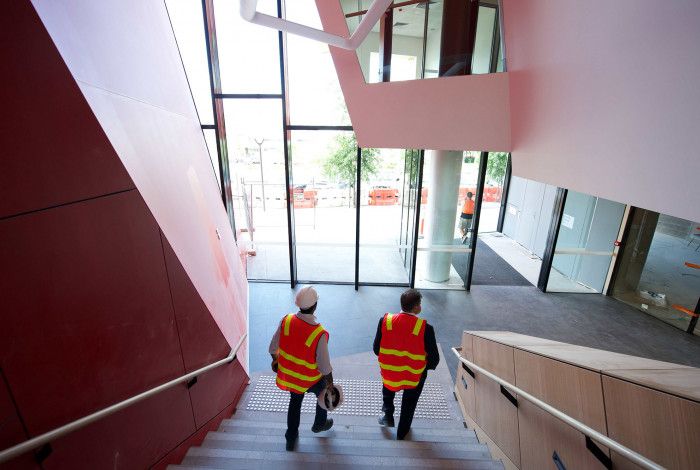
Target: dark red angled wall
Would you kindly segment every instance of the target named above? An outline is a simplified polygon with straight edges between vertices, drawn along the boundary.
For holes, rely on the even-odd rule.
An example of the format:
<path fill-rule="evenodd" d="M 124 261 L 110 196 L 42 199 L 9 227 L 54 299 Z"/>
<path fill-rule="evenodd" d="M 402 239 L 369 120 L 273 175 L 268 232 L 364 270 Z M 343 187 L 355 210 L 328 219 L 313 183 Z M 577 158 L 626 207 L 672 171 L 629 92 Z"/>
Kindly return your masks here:
<path fill-rule="evenodd" d="M 34 2 L 20 0 L 6 3 L 0 18 L 0 101 L 3 105 L 0 122 L 0 450 L 225 357 L 247 328 L 247 281 L 221 201 L 187 84 L 162 1 Z M 51 443 L 52 450 L 42 468 L 144 468 L 181 454 L 182 445 L 233 408 L 247 382 L 245 347 L 236 361 L 199 377 L 195 386 L 180 385 Z M 0 467 L 37 468 L 31 453 Z"/>

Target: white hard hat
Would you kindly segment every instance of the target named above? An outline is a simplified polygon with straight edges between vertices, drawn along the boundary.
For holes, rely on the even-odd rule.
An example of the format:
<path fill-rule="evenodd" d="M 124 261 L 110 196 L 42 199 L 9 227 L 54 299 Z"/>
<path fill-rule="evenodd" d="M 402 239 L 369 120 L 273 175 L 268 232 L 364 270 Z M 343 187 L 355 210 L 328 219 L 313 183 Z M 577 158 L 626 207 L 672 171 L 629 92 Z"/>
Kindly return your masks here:
<path fill-rule="evenodd" d="M 344 400 L 344 396 L 342 388 L 339 384 L 334 383 L 331 387 L 323 390 L 318 396 L 318 405 L 322 408 L 328 411 L 333 411 L 342 404 Z"/>
<path fill-rule="evenodd" d="M 319 297 L 315 289 L 311 286 L 306 286 L 301 288 L 296 295 L 295 303 L 299 308 L 304 310 L 309 308 L 316 304 Z"/>

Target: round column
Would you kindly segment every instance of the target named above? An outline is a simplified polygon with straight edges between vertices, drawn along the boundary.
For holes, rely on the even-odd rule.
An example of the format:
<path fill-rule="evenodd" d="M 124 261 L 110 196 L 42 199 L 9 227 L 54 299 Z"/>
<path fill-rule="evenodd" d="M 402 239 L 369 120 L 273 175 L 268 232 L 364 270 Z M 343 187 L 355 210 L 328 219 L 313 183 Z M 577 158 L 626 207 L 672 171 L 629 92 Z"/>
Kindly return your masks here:
<path fill-rule="evenodd" d="M 459 187 L 463 155 L 462 151 L 441 151 L 431 150 L 426 152 L 429 176 L 427 211 L 426 221 L 427 225 L 426 240 L 429 246 L 434 245 L 454 245 L 456 216 L 459 194 Z M 444 282 L 449 280 L 451 267 L 452 253 L 448 252 L 436 252 L 428 251 L 426 279 L 432 282 Z"/>

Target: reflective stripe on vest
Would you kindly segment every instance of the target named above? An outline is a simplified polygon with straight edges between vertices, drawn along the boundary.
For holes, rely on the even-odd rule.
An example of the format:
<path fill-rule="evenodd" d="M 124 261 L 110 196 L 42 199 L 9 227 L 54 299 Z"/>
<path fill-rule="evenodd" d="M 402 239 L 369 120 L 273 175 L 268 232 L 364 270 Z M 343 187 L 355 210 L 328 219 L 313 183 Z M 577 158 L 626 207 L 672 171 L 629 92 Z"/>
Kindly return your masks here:
<path fill-rule="evenodd" d="M 316 362 L 316 348 L 323 334 L 329 335 L 321 325 L 311 325 L 300 319 L 294 314 L 290 314 L 283 319 L 278 352 L 278 369 L 276 383 L 279 388 L 296 393 L 304 393 L 322 378 L 322 374 L 318 370 L 318 366 Z"/>
<path fill-rule="evenodd" d="M 426 322 L 422 319 L 410 314 L 391 314 L 387 313 L 384 318 L 382 326 L 382 336 L 379 353 L 379 363 L 384 386 L 393 391 L 414 388 L 419 384 L 421 376 L 425 370 L 427 364 L 424 342 L 424 335 Z"/>

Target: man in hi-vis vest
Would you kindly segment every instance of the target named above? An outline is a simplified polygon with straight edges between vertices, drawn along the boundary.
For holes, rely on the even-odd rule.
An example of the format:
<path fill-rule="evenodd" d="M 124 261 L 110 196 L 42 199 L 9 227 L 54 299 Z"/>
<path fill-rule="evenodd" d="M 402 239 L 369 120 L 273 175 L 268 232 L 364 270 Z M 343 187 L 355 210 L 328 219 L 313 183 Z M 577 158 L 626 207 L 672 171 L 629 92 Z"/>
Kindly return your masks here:
<path fill-rule="evenodd" d="M 299 307 L 298 313 L 286 315 L 280 323 L 270 343 L 269 350 L 272 357 L 272 370 L 277 373 L 276 383 L 279 388 L 290 392 L 290 400 L 288 410 L 286 438 L 286 450 L 292 451 L 297 440 L 302 402 L 305 393 L 313 393 L 317 396 L 324 390 L 333 386 L 332 370 L 328 350 L 328 333 L 317 321 L 314 315 L 317 305 L 318 295 L 313 287 L 308 286 L 299 290 L 294 303 Z M 314 423 L 311 429 L 315 434 L 332 428 L 333 420 L 327 418 L 327 411 L 317 404 Z"/>
<path fill-rule="evenodd" d="M 403 440 L 409 431 L 417 404 L 427 376 L 427 370 L 434 370 L 440 361 L 433 327 L 417 316 L 421 311 L 422 296 L 416 289 L 408 289 L 402 294 L 400 299 L 402 311 L 395 314 L 387 313 L 379 321 L 373 347 L 374 353 L 378 356 L 383 384 L 383 415 L 379 419 L 379 425 L 394 427 L 394 398 L 397 391 L 404 390 L 402 400 L 399 424 L 397 431 L 397 439 Z"/>

